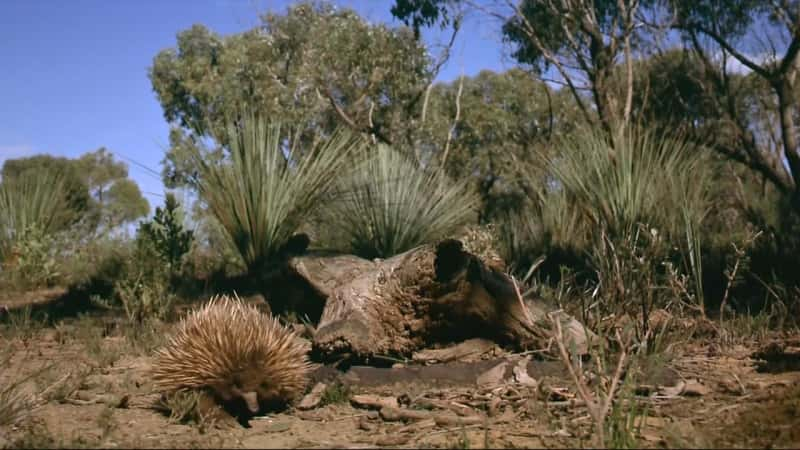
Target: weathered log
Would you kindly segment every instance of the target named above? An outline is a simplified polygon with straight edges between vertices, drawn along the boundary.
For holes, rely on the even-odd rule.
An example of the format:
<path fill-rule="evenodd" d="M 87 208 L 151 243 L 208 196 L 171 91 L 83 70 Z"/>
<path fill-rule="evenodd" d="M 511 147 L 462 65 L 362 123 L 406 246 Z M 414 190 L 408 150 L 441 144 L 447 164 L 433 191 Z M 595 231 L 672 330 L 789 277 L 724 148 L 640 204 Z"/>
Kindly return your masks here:
<path fill-rule="evenodd" d="M 461 241 L 446 240 L 436 245 L 425 245 L 388 259 L 371 261 L 351 256 L 297 256 L 289 260 L 289 270 L 307 282 L 326 301 L 313 341 L 315 351 L 324 356 L 347 354 L 359 359 L 380 356 L 409 356 L 415 351 L 437 342 L 454 342 L 479 337 L 522 349 L 547 347 L 550 335 L 545 306 L 530 301 L 522 302 L 512 281 L 507 275 L 463 250 Z M 586 334 L 581 326 L 567 323 L 565 327 L 579 348 L 585 346 Z"/>

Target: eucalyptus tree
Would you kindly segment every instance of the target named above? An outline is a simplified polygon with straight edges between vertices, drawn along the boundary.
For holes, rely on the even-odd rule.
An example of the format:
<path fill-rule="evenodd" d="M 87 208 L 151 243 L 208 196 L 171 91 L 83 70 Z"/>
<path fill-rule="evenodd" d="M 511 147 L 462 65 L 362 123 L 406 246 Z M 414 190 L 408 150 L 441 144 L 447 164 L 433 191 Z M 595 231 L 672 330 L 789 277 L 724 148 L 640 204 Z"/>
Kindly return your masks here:
<path fill-rule="evenodd" d="M 293 149 L 312 148 L 340 125 L 371 137 L 374 142 L 391 143 L 395 148 L 405 149 L 412 144 L 415 121 L 420 112 L 423 94 L 433 77 L 431 60 L 425 48 L 408 28 L 369 23 L 352 10 L 318 3 L 301 3 L 288 8 L 285 14 L 269 13 L 263 15 L 259 26 L 237 34 L 222 36 L 199 24 L 178 34 L 176 47 L 163 50 L 156 56 L 150 69 L 150 78 L 166 119 L 176 128 L 171 135 L 171 146 L 165 158 L 164 178 L 169 186 L 196 182 L 197 170 L 191 164 L 204 141 L 213 136 L 221 136 L 228 120 L 244 107 L 272 120 L 294 125 L 293 134 L 285 137 Z M 218 148 L 205 149 L 204 158 L 224 157 L 225 142 L 217 142 Z"/>

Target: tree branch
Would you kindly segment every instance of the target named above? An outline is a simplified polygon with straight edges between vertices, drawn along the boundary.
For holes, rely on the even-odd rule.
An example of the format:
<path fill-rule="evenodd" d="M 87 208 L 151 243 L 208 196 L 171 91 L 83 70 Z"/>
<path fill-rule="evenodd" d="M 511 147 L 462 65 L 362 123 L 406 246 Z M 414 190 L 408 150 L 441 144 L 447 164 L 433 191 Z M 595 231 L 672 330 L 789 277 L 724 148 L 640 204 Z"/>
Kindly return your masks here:
<path fill-rule="evenodd" d="M 338 104 L 329 89 L 325 89 L 324 93 L 337 114 L 346 124 L 354 130 L 374 135 L 377 138 L 386 144 L 391 145 L 391 140 L 380 131 L 377 126 L 359 126 Z"/>
<path fill-rule="evenodd" d="M 678 25 L 682 29 L 694 29 L 710 37 L 719 45 L 745 66 L 765 78 L 771 78 L 771 72 L 756 63 L 742 53 L 737 50 L 731 45 L 721 36 L 717 33 L 699 24 L 692 24 L 694 25 L 682 26 Z"/>

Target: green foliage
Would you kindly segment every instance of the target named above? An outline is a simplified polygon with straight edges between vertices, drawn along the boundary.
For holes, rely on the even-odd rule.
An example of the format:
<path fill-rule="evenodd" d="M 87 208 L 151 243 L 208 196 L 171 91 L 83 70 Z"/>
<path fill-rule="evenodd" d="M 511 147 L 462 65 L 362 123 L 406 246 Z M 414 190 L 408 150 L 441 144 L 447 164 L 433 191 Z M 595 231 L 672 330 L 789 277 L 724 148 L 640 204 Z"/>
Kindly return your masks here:
<path fill-rule="evenodd" d="M 333 202 L 333 220 L 349 240 L 352 252 L 365 258 L 388 257 L 405 251 L 425 243 L 433 242 L 456 231 L 473 217 L 479 199 L 467 189 L 467 180 L 456 182 L 450 180 L 440 172 L 426 172 L 401 154 L 388 147 L 379 146 L 371 157 L 364 162 L 343 180 L 340 188 L 344 195 Z"/>
<path fill-rule="evenodd" d="M 562 134 L 568 134 L 578 121 L 575 105 L 568 93 L 553 90 L 521 69 L 512 69 L 501 73 L 486 70 L 473 77 L 460 78 L 448 83 L 439 83 L 432 88 L 419 149 L 429 149 L 430 154 L 423 154 L 421 160 L 431 159 L 430 166 L 443 165 L 447 173 L 455 179 L 467 179 L 481 198 L 480 218 L 483 223 L 496 219 L 510 210 L 515 210 L 526 193 L 535 187 L 538 182 L 520 169 L 533 160 L 535 154 L 549 152 L 551 139 Z M 446 161 L 442 161 L 449 133 L 451 140 Z M 454 123 L 456 109 L 460 107 L 459 121 Z"/>
<path fill-rule="evenodd" d="M 202 415 L 199 409 L 199 404 L 204 393 L 196 390 L 180 390 L 176 392 L 168 394 L 160 400 L 161 406 L 169 412 L 169 418 L 171 422 L 178 423 L 188 423 L 193 422 L 199 424 L 203 421 Z"/>
<path fill-rule="evenodd" d="M 155 250 L 168 266 L 173 270 L 177 270 L 180 266 L 183 255 L 189 251 L 194 238 L 193 232 L 183 228 L 180 206 L 172 193 L 167 193 L 163 208 L 157 207 L 152 221 L 142 222 L 137 232 L 139 241 L 149 241 L 153 245 Z"/>
<path fill-rule="evenodd" d="M 441 20 L 442 27 L 448 26 L 450 20 L 447 0 L 396 0 L 391 9 L 392 16 L 402 20 L 407 26 L 412 26 L 416 36 L 419 37 L 419 31 L 421 27 L 432 26 Z"/>
<path fill-rule="evenodd" d="M 266 13 L 259 26 L 241 33 L 223 37 L 199 24 L 178 34 L 176 46 L 162 51 L 155 57 L 149 75 L 167 121 L 181 129 L 171 134 L 171 148 L 165 157 L 164 178 L 172 186 L 195 182 L 197 156 L 213 159 L 223 156 L 220 150 L 228 145 L 225 141 L 218 142 L 221 147 L 206 151 L 201 142 L 204 137 L 224 137 L 228 118 L 247 108 L 266 117 L 278 117 L 285 123 L 300 124 L 294 137 L 301 149 L 314 147 L 317 140 L 325 140 L 339 125 L 369 133 L 387 141 L 408 143 L 424 91 L 430 79 L 429 60 L 424 47 L 408 29 L 368 23 L 352 10 L 315 2 L 301 2 L 289 7 L 284 14 Z"/>
<path fill-rule="evenodd" d="M 591 230 L 605 229 L 610 235 L 627 235 L 641 222 L 672 238 L 683 238 L 685 219 L 682 210 L 693 223 L 699 223 L 708 211 L 709 203 L 707 181 L 711 178 L 706 159 L 689 143 L 679 137 L 660 136 L 650 132 L 633 130 L 618 140 L 616 147 L 612 148 L 605 137 L 595 132 L 581 133 L 562 141 L 562 150 L 557 157 L 548 158 L 546 162 L 555 180 Z"/>
<path fill-rule="evenodd" d="M 102 147 L 96 151 L 83 154 L 75 163 L 91 192 L 101 201 L 106 188 L 115 181 L 127 177 L 127 168 L 125 164 L 114 160 L 114 157 L 106 148 Z"/>
<path fill-rule="evenodd" d="M 356 157 L 361 145 L 360 139 L 345 131 L 338 131 L 322 144 L 317 145 L 298 157 L 289 161 L 284 153 L 280 126 L 269 122 L 256 115 L 249 114 L 238 124 L 229 121 L 223 140 L 229 143 L 230 160 L 216 165 L 199 158 L 197 165 L 200 169 L 199 194 L 215 218 L 225 230 L 251 272 L 263 268 L 279 259 L 281 248 L 314 211 L 335 182 L 339 173 Z"/>
<path fill-rule="evenodd" d="M 91 207 L 91 198 L 86 185 L 79 170 L 71 159 L 44 155 L 38 155 L 30 157 L 15 159 L 9 159 L 4 162 L 1 173 L 4 184 L 18 182 L 25 184 L 38 182 L 29 179 L 38 179 L 42 183 L 51 182 L 60 187 L 59 200 L 59 208 L 51 211 L 58 211 L 59 218 L 57 226 L 49 229 L 54 231 L 65 227 L 82 218 Z"/>
<path fill-rule="evenodd" d="M 337 381 L 327 386 L 321 396 L 320 401 L 321 406 L 332 404 L 340 404 L 349 402 L 349 401 L 353 394 L 351 388 L 347 385 Z"/>
<path fill-rule="evenodd" d="M 113 284 L 114 297 L 123 308 L 129 321 L 140 324 L 151 318 L 166 319 L 170 317 L 176 297 L 172 290 L 169 267 L 163 261 L 159 253 L 151 242 L 140 242 L 127 262 L 125 272 Z"/>
<path fill-rule="evenodd" d="M 132 180 L 125 178 L 118 180 L 111 185 L 105 195 L 105 208 L 108 220 L 112 227 L 117 225 L 131 222 L 147 214 L 149 210 L 149 205 L 147 201 L 143 196 L 137 184 Z"/>
<path fill-rule="evenodd" d="M 711 204 L 711 192 L 706 184 L 712 173 L 709 162 L 679 137 L 660 136 L 652 132 L 632 130 L 611 146 L 602 134 L 591 132 L 560 140 L 559 150 L 552 156 L 543 155 L 540 166 L 530 168 L 534 178 L 541 179 L 537 171 L 544 171 L 544 186 L 538 189 L 519 215 L 513 215 L 502 224 L 500 235 L 504 257 L 521 273 L 542 256 L 537 273 L 539 279 L 560 282 L 563 277 L 562 265 L 574 272 L 569 282 L 592 291 L 592 301 L 577 298 L 581 306 L 580 317 L 589 320 L 588 303 L 603 317 L 610 315 L 633 317 L 640 337 L 649 331 L 649 315 L 656 308 L 700 302 L 702 307 L 703 291 L 701 246 L 706 214 Z"/>
<path fill-rule="evenodd" d="M 15 246 L 22 241 L 26 235 L 37 236 L 48 235 L 64 228 L 71 218 L 71 212 L 65 206 L 64 175 L 59 172 L 47 172 L 36 176 L 27 176 L 20 178 L 4 178 L 0 184 L 0 262 L 4 261 L 11 256 Z"/>
<path fill-rule="evenodd" d="M 106 148 L 101 148 L 93 152 L 87 152 L 77 159 L 74 163 L 89 189 L 93 199 L 92 221 L 94 226 L 104 226 L 110 229 L 143 216 L 148 212 L 149 206 L 138 187 L 133 181 L 127 178 L 128 174 L 127 166 L 122 162 L 116 161 L 113 155 Z"/>
<path fill-rule="evenodd" d="M 60 265 L 56 253 L 60 243 L 56 236 L 44 233 L 36 227 L 31 227 L 18 235 L 16 241 L 11 250 L 12 254 L 16 256 L 15 260 L 10 264 L 11 282 L 18 288 L 26 289 L 40 287 L 52 287 L 64 276 L 60 271 Z"/>
<path fill-rule="evenodd" d="M 35 179 L 54 184 L 45 189 L 59 188 L 58 195 L 52 199 L 58 207 L 50 209 L 52 216 L 49 220 L 56 222 L 55 226 L 47 226 L 48 231 L 61 231 L 71 226 L 79 225 L 85 228 L 87 234 L 95 231 L 101 225 L 109 229 L 138 218 L 147 213 L 149 207 L 136 184 L 127 177 L 127 168 L 124 163 L 117 162 L 107 150 L 102 148 L 94 152 L 87 153 L 75 160 L 42 155 L 5 161 L 2 172 L 3 184 L 8 185 L 20 183 L 24 186 L 20 189 L 26 191 L 34 190 Z"/>
<path fill-rule="evenodd" d="M 500 254 L 510 265 L 511 270 L 521 275 L 527 271 L 541 255 L 548 255 L 538 271 L 542 278 L 557 282 L 561 277 L 561 265 L 575 269 L 580 268 L 589 234 L 578 212 L 570 205 L 563 190 L 557 191 L 544 188 L 532 190 L 537 194 L 534 200 L 526 202 L 520 210 L 509 213 L 500 218 L 498 229 L 498 241 Z"/>

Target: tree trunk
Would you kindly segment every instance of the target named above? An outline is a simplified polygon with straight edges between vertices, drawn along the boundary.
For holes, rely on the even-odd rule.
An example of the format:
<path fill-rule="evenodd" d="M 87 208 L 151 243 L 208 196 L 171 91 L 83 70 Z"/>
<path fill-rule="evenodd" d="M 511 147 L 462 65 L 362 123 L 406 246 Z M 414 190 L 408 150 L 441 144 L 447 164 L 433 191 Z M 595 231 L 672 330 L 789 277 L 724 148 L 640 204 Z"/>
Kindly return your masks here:
<path fill-rule="evenodd" d="M 779 112 L 784 154 L 788 163 L 792 178 L 794 182 L 794 191 L 793 200 L 795 207 L 800 206 L 800 189 L 798 189 L 798 176 L 800 176 L 800 157 L 794 120 L 795 106 L 794 93 L 791 84 L 785 75 L 773 83 L 779 102 Z"/>
<path fill-rule="evenodd" d="M 415 351 L 435 343 L 455 342 L 476 337 L 486 338 L 520 349 L 547 348 L 551 336 L 545 307 L 533 301 L 521 302 L 511 278 L 463 250 L 461 242 L 447 239 L 436 246 L 423 246 L 385 260 L 370 261 L 351 256 L 301 256 L 290 259 L 288 268 L 303 279 L 326 301 L 313 341 L 314 351 L 326 360 L 348 356 L 356 361 L 378 356 L 408 357 Z M 589 332 L 573 319 L 564 316 L 562 320 L 578 350 L 585 353 Z"/>

